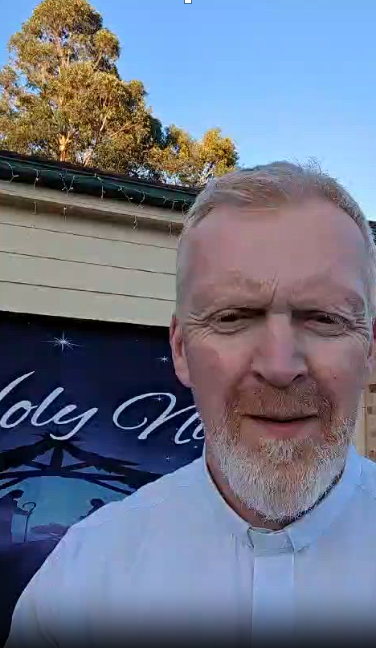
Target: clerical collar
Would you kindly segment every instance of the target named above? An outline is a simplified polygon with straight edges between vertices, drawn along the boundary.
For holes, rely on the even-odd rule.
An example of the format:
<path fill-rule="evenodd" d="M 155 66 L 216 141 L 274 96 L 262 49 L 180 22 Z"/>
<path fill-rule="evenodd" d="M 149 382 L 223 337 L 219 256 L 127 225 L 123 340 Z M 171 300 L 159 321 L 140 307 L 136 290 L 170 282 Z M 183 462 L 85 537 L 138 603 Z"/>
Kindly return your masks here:
<path fill-rule="evenodd" d="M 339 515 L 350 498 L 360 481 L 361 467 L 360 457 L 354 447 L 350 446 L 344 470 L 338 482 L 322 500 L 315 507 L 298 519 L 279 531 L 266 531 L 251 526 L 230 507 L 220 493 L 211 476 L 207 466 L 204 452 L 202 458 L 202 463 L 205 491 L 218 522 L 223 528 L 241 541 L 254 549 L 255 553 L 261 555 L 292 551 L 296 552 L 316 541 L 333 522 L 335 518 Z"/>

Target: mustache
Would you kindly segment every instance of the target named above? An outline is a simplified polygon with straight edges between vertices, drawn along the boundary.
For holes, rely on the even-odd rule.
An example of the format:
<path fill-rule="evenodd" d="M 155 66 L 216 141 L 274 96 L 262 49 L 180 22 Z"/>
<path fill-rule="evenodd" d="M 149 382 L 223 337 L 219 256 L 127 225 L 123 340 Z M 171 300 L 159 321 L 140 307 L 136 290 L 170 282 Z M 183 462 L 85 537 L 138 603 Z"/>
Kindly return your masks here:
<path fill-rule="evenodd" d="M 269 386 L 262 388 L 255 388 L 243 393 L 236 394 L 231 401 L 227 403 L 227 408 L 228 412 L 232 411 L 234 415 L 262 417 L 274 419 L 285 418 L 302 418 L 310 416 L 319 416 L 329 412 L 332 407 L 331 401 L 324 394 L 320 393 L 315 385 L 311 385 L 304 388 L 300 386 L 293 386 L 286 390 L 280 390 L 274 389 Z"/>

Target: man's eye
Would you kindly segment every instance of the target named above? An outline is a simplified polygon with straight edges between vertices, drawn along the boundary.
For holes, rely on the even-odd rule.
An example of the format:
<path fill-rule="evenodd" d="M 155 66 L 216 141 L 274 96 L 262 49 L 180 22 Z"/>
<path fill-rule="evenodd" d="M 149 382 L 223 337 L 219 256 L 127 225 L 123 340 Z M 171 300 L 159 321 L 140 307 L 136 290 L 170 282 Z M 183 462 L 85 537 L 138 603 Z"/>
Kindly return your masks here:
<path fill-rule="evenodd" d="M 324 329 L 334 330 L 344 329 L 348 323 L 342 318 L 337 316 L 326 313 L 313 313 L 308 315 L 308 320 L 316 324 Z"/>
<path fill-rule="evenodd" d="M 321 324 L 326 324 L 331 325 L 336 324 L 340 324 L 341 322 L 340 318 L 331 315 L 326 313 L 312 313 L 314 314 L 310 315 L 310 319 L 312 319 Z"/>
<path fill-rule="evenodd" d="M 219 314 L 215 317 L 215 321 L 220 324 L 235 324 L 243 322 L 246 320 L 253 319 L 263 313 L 261 311 L 246 309 L 241 310 L 227 311 Z"/>
<path fill-rule="evenodd" d="M 222 314 L 216 319 L 221 323 L 234 323 L 238 321 L 240 317 L 244 317 L 244 314 L 242 315 L 236 312 L 229 312 L 227 313 Z"/>

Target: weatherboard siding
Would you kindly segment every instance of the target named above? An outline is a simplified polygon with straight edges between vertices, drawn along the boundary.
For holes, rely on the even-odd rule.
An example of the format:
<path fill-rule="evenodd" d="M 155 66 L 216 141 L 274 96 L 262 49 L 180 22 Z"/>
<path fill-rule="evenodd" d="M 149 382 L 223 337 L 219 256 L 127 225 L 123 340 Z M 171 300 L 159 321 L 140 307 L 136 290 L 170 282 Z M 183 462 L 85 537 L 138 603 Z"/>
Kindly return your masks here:
<path fill-rule="evenodd" d="M 164 228 L 156 229 L 143 221 L 144 213 L 152 213 L 154 219 L 162 209 L 150 208 L 151 212 L 132 207 L 137 220 L 136 228 L 128 210 L 127 217 L 122 223 L 117 213 L 114 221 L 106 214 L 104 218 L 91 218 L 75 215 L 72 205 L 68 215 L 43 211 L 38 201 L 37 210 L 27 202 L 20 207 L 4 204 L 0 201 L 0 310 L 109 321 L 121 321 L 156 326 L 168 326 L 174 306 L 175 294 L 175 269 L 177 234 L 170 232 L 168 225 L 163 222 Z"/>

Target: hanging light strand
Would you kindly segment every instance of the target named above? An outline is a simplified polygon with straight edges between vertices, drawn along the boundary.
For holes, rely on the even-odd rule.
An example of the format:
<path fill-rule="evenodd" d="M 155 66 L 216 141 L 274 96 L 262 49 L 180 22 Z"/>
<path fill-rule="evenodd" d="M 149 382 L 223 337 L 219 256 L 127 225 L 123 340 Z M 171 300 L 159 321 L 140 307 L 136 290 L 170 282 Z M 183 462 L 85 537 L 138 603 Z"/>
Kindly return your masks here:
<path fill-rule="evenodd" d="M 34 169 L 34 170 L 36 174 L 36 176 L 34 182 L 34 188 L 35 190 L 40 179 L 40 171 L 38 169 Z"/>
<path fill-rule="evenodd" d="M 7 181 L 10 183 L 15 179 L 19 177 L 19 175 L 14 173 L 14 169 L 12 165 L 9 162 L 5 161 L 3 162 L 9 167 L 11 172 L 11 176 L 9 180 Z"/>
<path fill-rule="evenodd" d="M 96 173 L 87 177 L 97 180 L 100 186 L 100 199 L 103 200 L 108 190 L 121 193 L 128 202 L 132 202 L 142 210 L 148 197 L 153 197 L 146 191 L 135 189 L 131 191 L 141 197 L 135 201 L 133 196 L 128 194 L 126 188 L 122 185 L 108 181 L 104 181 L 101 176 Z M 35 174 L 34 183 L 35 190 L 42 179 L 44 172 L 50 174 L 50 177 L 59 177 L 61 185 L 61 191 L 67 194 L 73 192 L 75 188 L 79 187 L 81 178 L 75 174 L 71 175 L 70 173 L 48 169 L 46 171 L 34 168 L 33 170 Z M 167 203 L 171 203 L 171 210 L 175 211 L 180 207 L 183 217 L 189 208 L 191 203 L 183 199 L 173 200 L 170 196 L 163 195 L 161 205 L 163 208 Z M 11 176 L 5 181 L 10 183 L 14 180 L 20 178 L 20 173 L 16 173 L 16 167 L 6 160 L 0 160 L 0 164 L 4 164 L 9 168 Z"/>

